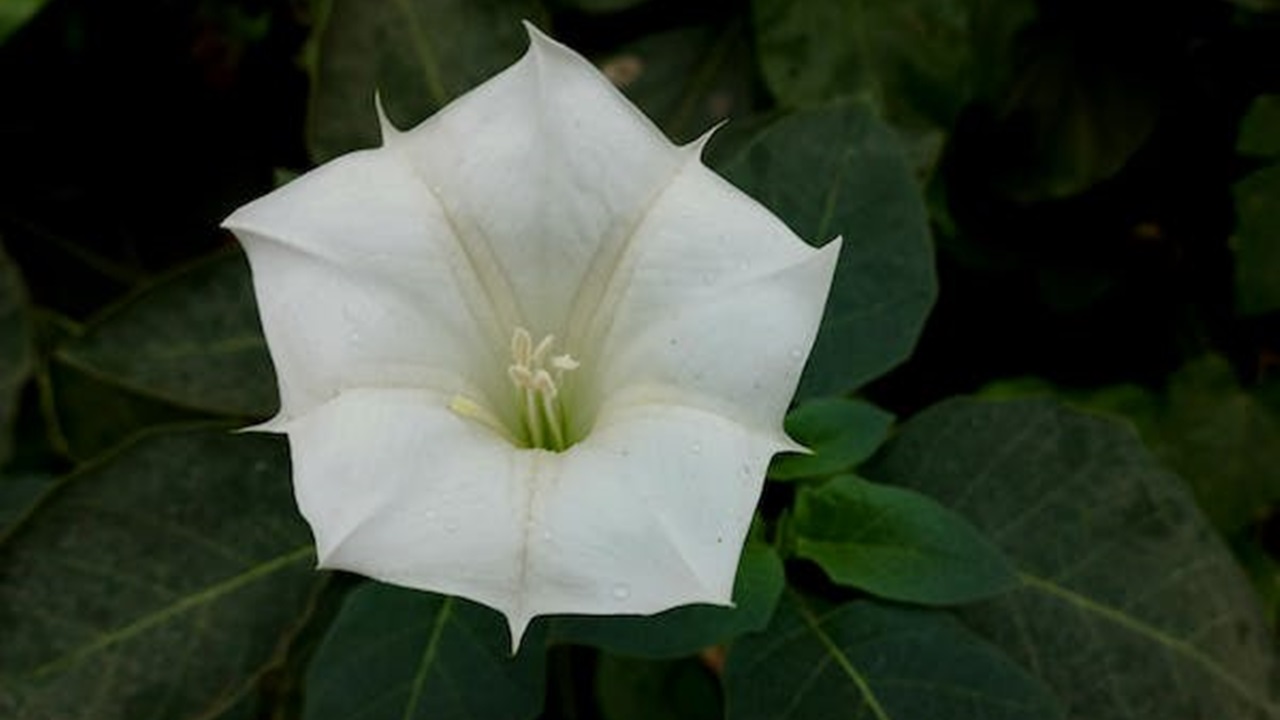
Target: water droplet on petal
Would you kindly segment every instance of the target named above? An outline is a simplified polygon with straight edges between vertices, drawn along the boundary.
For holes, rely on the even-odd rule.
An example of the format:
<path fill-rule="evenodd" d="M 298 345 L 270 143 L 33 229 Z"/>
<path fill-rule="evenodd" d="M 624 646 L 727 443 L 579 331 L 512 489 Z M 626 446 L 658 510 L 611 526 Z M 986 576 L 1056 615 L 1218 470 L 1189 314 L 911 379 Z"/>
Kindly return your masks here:
<path fill-rule="evenodd" d="M 695 454 L 699 454 L 702 450 L 702 446 L 698 443 L 694 443 L 691 447 L 691 451 Z"/>
<path fill-rule="evenodd" d="M 542 530 L 541 536 L 544 541 L 549 541 L 553 538 L 551 530 Z"/>
<path fill-rule="evenodd" d="M 790 356 L 795 359 L 799 359 L 803 356 L 803 352 L 799 349 L 792 349 L 790 352 Z"/>
<path fill-rule="evenodd" d="M 458 526 L 456 522 L 450 521 L 445 524 L 445 531 L 449 533 L 454 533 L 458 530 Z"/>
<path fill-rule="evenodd" d="M 437 512 L 429 509 L 424 512 L 424 519 L 428 521 L 432 521 L 436 518 Z"/>
<path fill-rule="evenodd" d="M 617 600 L 626 600 L 630 595 L 630 590 L 628 586 L 620 583 L 613 587 L 612 592 L 613 597 Z"/>

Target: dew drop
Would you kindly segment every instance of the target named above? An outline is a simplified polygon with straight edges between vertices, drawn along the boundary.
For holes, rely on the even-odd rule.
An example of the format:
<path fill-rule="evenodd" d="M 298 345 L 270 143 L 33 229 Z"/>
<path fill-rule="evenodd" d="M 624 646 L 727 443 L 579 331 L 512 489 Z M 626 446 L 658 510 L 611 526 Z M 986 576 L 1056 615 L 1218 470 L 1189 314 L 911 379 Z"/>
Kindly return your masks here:
<path fill-rule="evenodd" d="M 709 273 L 701 273 L 701 281 L 705 284 L 711 284 L 713 281 L 713 276 Z"/>
<path fill-rule="evenodd" d="M 803 352 L 799 349 L 792 349 L 790 352 L 790 356 L 794 359 L 799 359 L 803 356 Z"/>
<path fill-rule="evenodd" d="M 550 541 L 553 536 L 551 530 L 542 530 L 541 536 L 544 541 Z"/>
<path fill-rule="evenodd" d="M 630 590 L 628 586 L 624 584 L 618 584 L 613 587 L 612 592 L 613 597 L 617 600 L 626 600 L 630 595 Z"/>
<path fill-rule="evenodd" d="M 424 519 L 428 521 L 432 521 L 436 518 L 437 512 L 429 509 L 424 512 Z"/>
<path fill-rule="evenodd" d="M 445 525 L 445 531 L 448 533 L 454 533 L 458 530 L 458 526 L 456 522 L 449 521 Z"/>
<path fill-rule="evenodd" d="M 702 446 L 698 443 L 694 443 L 691 447 L 691 451 L 695 454 L 699 454 L 702 450 Z"/>

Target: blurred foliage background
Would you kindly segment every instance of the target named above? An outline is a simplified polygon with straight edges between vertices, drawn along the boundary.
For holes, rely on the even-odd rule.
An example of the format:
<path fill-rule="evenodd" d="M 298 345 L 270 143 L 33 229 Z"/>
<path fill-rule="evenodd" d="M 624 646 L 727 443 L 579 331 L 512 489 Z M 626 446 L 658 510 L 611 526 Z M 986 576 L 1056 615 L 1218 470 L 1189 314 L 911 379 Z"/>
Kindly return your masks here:
<path fill-rule="evenodd" d="M 231 428 L 270 415 L 271 377 L 261 354 L 210 354 L 172 371 L 136 368 L 130 351 L 171 330 L 155 308 L 201 323 L 254 328 L 256 318 L 230 312 L 246 289 L 220 279 L 241 260 L 218 223 L 230 210 L 322 160 L 376 139 L 371 90 L 380 88 L 392 119 L 406 126 L 515 59 L 525 41 L 516 19 L 529 18 L 596 62 L 678 142 L 730 118 L 709 150 L 713 162 L 733 157 L 755 132 L 790 112 L 848 98 L 867 104 L 904 147 L 932 230 L 938 296 L 921 334 L 903 324 L 897 369 L 877 378 L 881 368 L 833 382 L 808 377 L 803 395 L 835 394 L 863 385 L 862 396 L 902 419 L 957 393 L 999 398 L 1043 393 L 1131 422 L 1160 461 L 1187 480 L 1200 506 L 1249 573 L 1274 631 L 1280 600 L 1280 6 L 1272 0 L 1112 1 L 996 0 L 431 0 L 429 24 L 457 64 L 426 83 L 404 78 L 382 55 L 391 2 L 331 0 L 0 0 L 0 245 L 0 323 L 22 330 L 0 338 L 0 447 L 0 537 L 54 478 L 151 427 L 209 419 Z M 624 696 L 646 693 L 643 682 L 676 683 L 683 695 L 716 694 L 694 667 L 652 678 L 613 658 L 595 670 L 608 717 L 627 718 Z M 262 686 L 278 705 L 244 707 L 231 717 L 289 717 L 297 698 L 296 652 Z M 332 618 L 338 599 L 294 584 L 298 602 Z M 591 716 L 572 687 L 552 692 L 552 709 Z M 552 659 L 576 672 L 579 648 Z M 924 307 L 932 299 L 930 279 L 914 297 Z M 175 275 L 183 290 L 162 295 Z"/>

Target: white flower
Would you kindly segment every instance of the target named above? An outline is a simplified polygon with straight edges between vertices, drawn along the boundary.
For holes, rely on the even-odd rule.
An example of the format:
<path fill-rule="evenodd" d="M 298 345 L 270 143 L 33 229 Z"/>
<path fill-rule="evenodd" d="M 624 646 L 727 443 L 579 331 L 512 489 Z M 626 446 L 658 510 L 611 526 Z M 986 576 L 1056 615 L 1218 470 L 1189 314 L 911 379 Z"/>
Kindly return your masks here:
<path fill-rule="evenodd" d="M 550 613 L 653 613 L 687 603 L 729 604 L 736 566 L 771 455 L 795 448 L 780 426 L 819 324 L 840 242 L 811 249 L 770 213 L 701 164 L 702 141 L 677 148 L 584 59 L 530 27 L 531 47 L 520 61 L 406 133 L 383 121 L 383 147 L 348 154 L 237 210 L 225 223 L 241 239 L 251 263 L 262 322 L 278 375 L 282 409 L 264 428 L 289 435 L 297 501 L 314 532 L 321 566 L 349 570 L 397 585 L 464 596 L 505 613 L 515 646 L 532 617 Z"/>

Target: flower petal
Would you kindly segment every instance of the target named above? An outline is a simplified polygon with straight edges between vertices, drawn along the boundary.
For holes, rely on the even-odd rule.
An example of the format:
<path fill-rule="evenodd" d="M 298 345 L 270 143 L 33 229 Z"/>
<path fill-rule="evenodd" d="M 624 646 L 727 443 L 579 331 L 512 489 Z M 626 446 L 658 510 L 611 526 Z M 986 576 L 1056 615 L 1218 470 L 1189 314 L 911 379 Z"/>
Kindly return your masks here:
<path fill-rule="evenodd" d="M 287 424 L 298 505 L 314 531 L 321 566 L 357 572 L 377 579 L 409 587 L 461 595 L 505 611 L 513 606 L 514 582 L 525 545 L 530 451 L 521 451 L 444 408 L 447 398 L 423 390 L 355 390 L 346 393 Z"/>
<path fill-rule="evenodd" d="M 239 237 L 251 262 L 261 317 L 280 381 L 282 419 L 301 414 L 350 387 L 421 387 L 470 393 L 479 397 L 508 390 L 492 378 L 502 378 L 507 359 L 502 352 L 511 330 L 499 325 L 445 214 L 400 155 L 391 149 L 353 152 L 236 211 L 223 223 Z"/>
<path fill-rule="evenodd" d="M 768 210 L 695 161 L 678 173 L 636 230 L 629 255 L 620 262 L 612 289 L 595 306 L 582 308 L 572 327 L 589 338 L 585 343 L 602 348 L 595 392 L 611 404 L 625 397 L 658 398 L 715 412 L 763 433 L 781 433 L 781 422 L 817 333 L 841 243 L 840 238 L 817 250 L 802 241 Z"/>
<path fill-rule="evenodd" d="M 617 614 L 628 613 L 650 614 L 688 603 L 730 604 L 738 560 L 771 456 L 781 448 L 775 438 L 759 435 L 712 414 L 680 406 L 634 403 L 601 417 L 590 438 L 561 454 L 546 456 L 560 465 L 538 478 L 529 518 L 545 534 L 532 540 L 524 584 L 524 604 L 511 620 L 514 628 L 533 616 L 551 613 Z"/>
<path fill-rule="evenodd" d="M 685 161 L 688 154 L 675 146 L 585 59 L 529 26 L 531 46 L 522 60 L 435 114 L 421 125 L 388 141 L 409 155 L 417 172 L 444 204 L 467 245 L 496 261 L 494 276 L 487 284 L 497 295 L 510 291 L 519 316 L 508 321 L 528 328 L 536 336 L 561 332 L 587 276 L 609 269 L 615 249 L 625 243 L 648 204 Z"/>
<path fill-rule="evenodd" d="M 603 418 L 590 439 L 562 453 L 516 449 L 441 408 L 440 398 L 423 391 L 361 390 L 347 393 L 288 424 L 298 504 L 314 530 L 321 564 L 409 587 L 460 595 L 496 608 L 507 615 L 515 644 L 533 616 L 551 613 L 653 613 L 691 602 L 729 604 L 738 557 L 771 455 L 779 449 L 776 442 L 713 415 L 686 408 L 633 404 Z"/>

